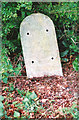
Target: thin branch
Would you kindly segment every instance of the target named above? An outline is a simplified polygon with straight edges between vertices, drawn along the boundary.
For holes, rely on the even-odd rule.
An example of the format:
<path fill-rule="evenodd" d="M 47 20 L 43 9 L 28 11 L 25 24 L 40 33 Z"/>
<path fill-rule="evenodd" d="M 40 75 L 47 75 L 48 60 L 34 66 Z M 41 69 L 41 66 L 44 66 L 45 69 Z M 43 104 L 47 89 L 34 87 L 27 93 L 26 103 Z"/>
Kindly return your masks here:
<path fill-rule="evenodd" d="M 15 78 L 18 77 L 28 77 L 26 76 L 8 76 L 8 78 L 11 77 Z"/>
<path fill-rule="evenodd" d="M 16 68 L 18 61 L 19 63 L 20 56 L 19 54 L 19 57 L 16 63 L 15 62 L 15 66 Z"/>
<path fill-rule="evenodd" d="M 65 33 L 66 30 L 64 25 L 63 24 L 64 31 L 66 36 L 67 36 L 66 31 Z"/>
<path fill-rule="evenodd" d="M 56 13 L 61 13 L 59 12 L 63 13 L 64 11 L 64 13 L 68 12 L 69 13 L 73 11 L 75 15 L 76 14 L 77 16 L 77 10 L 73 10 L 63 11 L 59 11 L 51 10 L 53 11 L 49 14 Z"/>
<path fill-rule="evenodd" d="M 71 39 L 75 45 L 79 42 L 75 42 L 72 37 Z"/>
<path fill-rule="evenodd" d="M 21 68 L 17 76 L 20 74 L 23 68 L 21 66 Z"/>
<path fill-rule="evenodd" d="M 63 38 L 64 35 L 62 35 L 59 39 Z"/>
<path fill-rule="evenodd" d="M 44 115 L 45 115 L 47 111 L 51 109 L 50 107 L 47 109 L 46 110 L 43 114 L 42 112 L 42 116 L 38 117 L 40 118 Z"/>

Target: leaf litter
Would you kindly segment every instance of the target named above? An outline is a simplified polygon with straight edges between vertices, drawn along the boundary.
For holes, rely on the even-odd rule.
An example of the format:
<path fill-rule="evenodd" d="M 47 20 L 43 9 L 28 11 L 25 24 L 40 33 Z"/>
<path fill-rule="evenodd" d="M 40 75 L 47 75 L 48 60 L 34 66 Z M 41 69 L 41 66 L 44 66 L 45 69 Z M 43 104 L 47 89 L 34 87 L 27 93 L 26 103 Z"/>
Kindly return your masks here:
<path fill-rule="evenodd" d="M 1 91 L 2 97 L 3 95 L 5 99 L 3 101 L 4 107 L 4 111 L 8 112 L 7 113 L 7 116 L 11 118 L 19 117 L 32 118 L 64 118 L 62 117 L 69 118 L 73 118 L 74 115 L 73 114 L 75 114 L 74 109 L 77 108 L 78 102 L 78 85 L 79 73 L 75 71 L 73 71 L 73 68 L 71 64 L 69 63 L 65 63 L 63 66 L 63 76 L 59 76 L 55 75 L 49 77 L 47 76 L 37 78 L 29 79 L 28 79 L 24 77 L 20 77 L 20 76 L 12 78 L 10 77 L 7 84 L 3 83 L 3 81 L 1 81 L 2 83 L 2 93 Z M 31 106 L 31 104 L 33 105 L 37 105 L 38 106 L 37 108 L 39 109 L 32 110 L 34 109 L 33 106 Z M 29 97 L 30 95 L 31 102 L 29 102 Z M 27 109 L 24 108 L 24 105 L 27 107 Z M 28 97 L 26 99 L 26 92 Z M 75 107 L 73 107 L 73 105 L 75 102 Z M 28 105 L 30 105 L 30 108 L 28 109 Z M 1 117 L 5 119 L 5 116 Z M 33 98 L 34 101 L 32 101 L 32 96 Z M 26 101 L 24 104 L 23 103 L 23 101 Z M 31 112 L 28 111 L 31 109 Z M 35 102 L 36 103 L 31 103 L 33 102 Z M 38 105 L 37 103 L 38 101 Z M 32 93 L 34 94 L 31 94 Z M 35 107 L 37 106 L 34 106 Z M 72 110 L 72 113 L 71 112 Z M 26 103 L 27 102 L 27 104 Z"/>

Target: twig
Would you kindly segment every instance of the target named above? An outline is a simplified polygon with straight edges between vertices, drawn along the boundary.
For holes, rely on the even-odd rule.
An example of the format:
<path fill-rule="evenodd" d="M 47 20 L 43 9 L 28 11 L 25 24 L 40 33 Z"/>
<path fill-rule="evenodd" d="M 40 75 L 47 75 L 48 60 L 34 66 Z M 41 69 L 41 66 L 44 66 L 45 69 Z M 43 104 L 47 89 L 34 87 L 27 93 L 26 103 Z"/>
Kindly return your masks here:
<path fill-rule="evenodd" d="M 67 36 L 66 31 L 65 33 L 66 30 L 64 25 L 63 24 L 64 31 L 66 36 Z"/>
<path fill-rule="evenodd" d="M 75 15 L 76 14 L 78 13 L 76 13 L 77 11 L 78 10 L 74 10 L 62 11 L 58 11 L 52 10 L 50 14 L 55 13 L 63 13 L 64 11 L 64 13 L 68 12 L 69 13 L 73 11 Z"/>
<path fill-rule="evenodd" d="M 1 93 L 2 89 L 2 85 L 0 80 L 0 95 Z"/>
<path fill-rule="evenodd" d="M 72 37 L 71 39 L 75 45 L 79 42 L 75 42 Z"/>
<path fill-rule="evenodd" d="M 17 76 L 20 74 L 23 68 L 21 68 Z"/>
<path fill-rule="evenodd" d="M 7 76 L 10 77 L 16 77 L 14 78 L 19 77 L 28 77 L 26 76 Z"/>
<path fill-rule="evenodd" d="M 65 35 L 63 35 L 58 39 L 60 39 Z"/>
<path fill-rule="evenodd" d="M 18 76 L 24 67 L 24 65 L 20 70 L 17 76 Z"/>
<path fill-rule="evenodd" d="M 16 68 L 18 61 L 19 63 L 20 56 L 19 57 L 16 63 L 15 62 L 15 66 Z"/>
<path fill-rule="evenodd" d="M 40 118 L 44 115 L 45 115 L 47 111 L 51 109 L 50 107 L 47 109 L 46 110 L 43 114 L 42 112 L 42 116 L 38 117 Z"/>
<path fill-rule="evenodd" d="M 69 35 L 67 35 L 65 31 L 66 31 L 64 24 L 63 26 L 65 34 L 65 35 L 69 37 Z M 72 37 L 71 39 L 75 45 L 79 42 L 75 42 Z M 62 38 L 61 36 L 60 40 Z"/>

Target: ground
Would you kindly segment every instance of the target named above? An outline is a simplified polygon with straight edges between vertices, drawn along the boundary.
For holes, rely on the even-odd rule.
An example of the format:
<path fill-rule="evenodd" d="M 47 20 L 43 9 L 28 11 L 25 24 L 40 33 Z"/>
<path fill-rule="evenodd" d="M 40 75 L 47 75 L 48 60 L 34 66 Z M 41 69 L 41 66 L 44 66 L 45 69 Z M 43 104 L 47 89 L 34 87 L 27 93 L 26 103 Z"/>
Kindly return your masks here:
<path fill-rule="evenodd" d="M 7 118 L 8 117 L 12 118 L 16 117 L 35 118 L 69 118 L 69 120 L 78 116 L 77 114 L 78 94 L 78 81 L 79 77 L 78 72 L 74 71 L 71 63 L 69 61 L 68 63 L 64 63 L 62 69 L 63 67 L 63 77 L 59 76 L 49 76 L 51 77 L 46 76 L 39 78 L 27 79 L 27 77 L 17 76 L 19 77 L 10 77 L 7 84 L 3 83 L 3 80 L 2 83 L 2 93 L 1 93 L 4 97 L 5 98 L 3 102 L 4 106 L 4 111 L 6 111 Z M 5 119 L 5 115 L 1 118 Z M 29 97 L 30 95 L 30 99 Z"/>

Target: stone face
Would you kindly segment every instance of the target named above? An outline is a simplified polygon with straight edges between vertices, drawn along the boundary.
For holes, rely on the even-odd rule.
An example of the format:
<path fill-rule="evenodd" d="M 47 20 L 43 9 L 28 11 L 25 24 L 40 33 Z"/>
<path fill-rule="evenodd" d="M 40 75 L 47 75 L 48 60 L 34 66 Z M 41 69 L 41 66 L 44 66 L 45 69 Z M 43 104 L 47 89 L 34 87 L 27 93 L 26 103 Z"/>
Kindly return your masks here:
<path fill-rule="evenodd" d="M 21 41 L 23 52 L 26 69 L 28 79 L 29 78 L 36 77 L 40 77 L 46 75 L 50 75 L 48 76 L 54 75 L 58 75 L 62 76 L 62 70 L 60 60 L 58 47 L 57 42 L 55 30 L 54 25 L 51 19 L 47 16 L 43 14 L 39 13 L 35 13 L 28 16 L 22 21 L 20 28 Z"/>

